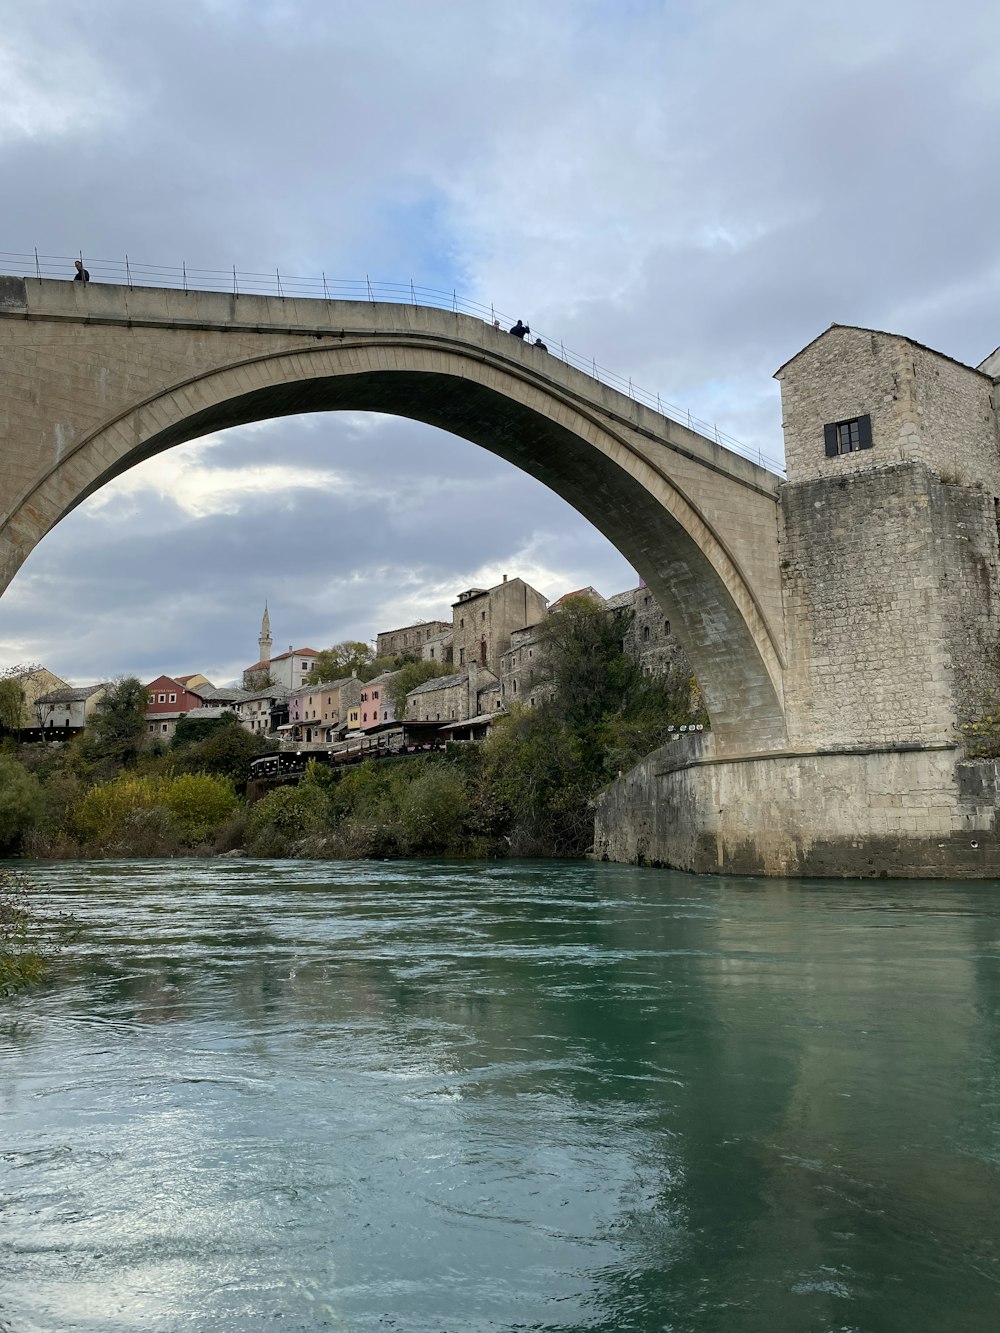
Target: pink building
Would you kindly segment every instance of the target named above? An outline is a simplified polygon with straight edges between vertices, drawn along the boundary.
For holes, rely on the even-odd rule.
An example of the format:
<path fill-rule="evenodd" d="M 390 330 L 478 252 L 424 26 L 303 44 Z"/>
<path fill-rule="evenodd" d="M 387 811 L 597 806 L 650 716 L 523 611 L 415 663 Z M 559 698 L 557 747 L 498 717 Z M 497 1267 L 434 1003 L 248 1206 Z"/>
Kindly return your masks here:
<path fill-rule="evenodd" d="M 385 672 L 368 682 L 362 683 L 358 705 L 360 709 L 360 726 L 362 730 L 369 730 L 378 725 L 395 720 L 393 706 L 388 697 L 387 687 L 397 673 Z"/>

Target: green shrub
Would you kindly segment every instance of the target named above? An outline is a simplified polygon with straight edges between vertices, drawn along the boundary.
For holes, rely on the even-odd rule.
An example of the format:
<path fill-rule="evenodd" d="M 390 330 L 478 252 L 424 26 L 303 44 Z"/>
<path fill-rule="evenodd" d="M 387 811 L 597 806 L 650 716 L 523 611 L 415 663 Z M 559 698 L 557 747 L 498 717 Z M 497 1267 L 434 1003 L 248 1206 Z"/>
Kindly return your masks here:
<path fill-rule="evenodd" d="M 163 783 L 162 798 L 173 818 L 181 838 L 186 844 L 193 845 L 206 841 L 235 811 L 239 804 L 230 779 L 203 773 L 184 773 Z"/>
<path fill-rule="evenodd" d="M 56 923 L 41 921 L 34 911 L 30 899 L 34 887 L 25 875 L 0 867 L 0 996 L 8 995 L 43 977 L 52 958 L 62 945 L 67 927 L 74 926 L 72 917 L 61 916 Z"/>
<path fill-rule="evenodd" d="M 303 783 L 297 786 L 284 786 L 270 792 L 251 807 L 247 821 L 248 850 L 256 856 L 286 856 L 296 843 L 321 834 L 328 829 L 329 806 L 326 794 L 317 786 L 310 783 Z"/>
<path fill-rule="evenodd" d="M 24 837 L 40 819 L 44 806 L 42 788 L 37 778 L 26 770 L 14 757 L 0 754 L 0 853 L 16 851 Z"/>
<path fill-rule="evenodd" d="M 402 843 L 407 850 L 418 854 L 454 850 L 460 845 L 469 805 L 465 785 L 460 774 L 453 769 L 439 764 L 429 768 L 408 782 L 402 793 L 399 811 L 399 824 Z"/>
<path fill-rule="evenodd" d="M 136 817 L 162 803 L 161 795 L 164 784 L 163 778 L 125 774 L 111 781 L 100 783 L 90 788 L 77 803 L 73 815 L 73 823 L 76 831 L 84 842 L 95 848 L 106 849 L 120 845 L 130 824 L 136 825 Z"/>

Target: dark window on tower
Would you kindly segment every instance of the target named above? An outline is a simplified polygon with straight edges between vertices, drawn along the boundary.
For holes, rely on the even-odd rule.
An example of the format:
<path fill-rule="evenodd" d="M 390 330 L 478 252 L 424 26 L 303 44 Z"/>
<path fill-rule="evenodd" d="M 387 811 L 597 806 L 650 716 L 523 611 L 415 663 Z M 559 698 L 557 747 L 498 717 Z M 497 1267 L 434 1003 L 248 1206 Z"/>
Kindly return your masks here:
<path fill-rule="evenodd" d="M 824 425 L 825 452 L 828 457 L 851 453 L 872 447 L 871 417 L 867 415 Z"/>

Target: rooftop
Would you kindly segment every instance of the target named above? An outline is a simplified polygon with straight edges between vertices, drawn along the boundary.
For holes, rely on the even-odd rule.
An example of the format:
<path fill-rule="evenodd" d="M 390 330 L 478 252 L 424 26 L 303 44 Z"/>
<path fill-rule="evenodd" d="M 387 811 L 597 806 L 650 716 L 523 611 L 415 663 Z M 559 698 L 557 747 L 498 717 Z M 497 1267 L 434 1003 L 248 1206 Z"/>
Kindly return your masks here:
<path fill-rule="evenodd" d="M 452 675 L 432 678 L 417 686 L 407 693 L 409 698 L 415 694 L 428 693 L 438 689 L 443 689 L 466 683 L 468 679 L 468 673 L 463 671 Z"/>
<path fill-rule="evenodd" d="M 107 683 L 98 683 L 92 685 L 77 687 L 63 687 L 46 693 L 40 696 L 34 701 L 38 704 L 53 703 L 67 703 L 87 700 L 97 691 L 107 689 Z"/>
<path fill-rule="evenodd" d="M 894 339 L 939 357 L 974 373 L 979 374 L 992 381 L 992 376 L 978 367 L 973 367 L 924 344 L 903 335 L 863 326 L 845 325 L 835 322 L 814 338 L 779 367 L 774 373 L 774 378 L 780 378 L 783 371 L 806 351 L 835 330 L 847 330 Z"/>

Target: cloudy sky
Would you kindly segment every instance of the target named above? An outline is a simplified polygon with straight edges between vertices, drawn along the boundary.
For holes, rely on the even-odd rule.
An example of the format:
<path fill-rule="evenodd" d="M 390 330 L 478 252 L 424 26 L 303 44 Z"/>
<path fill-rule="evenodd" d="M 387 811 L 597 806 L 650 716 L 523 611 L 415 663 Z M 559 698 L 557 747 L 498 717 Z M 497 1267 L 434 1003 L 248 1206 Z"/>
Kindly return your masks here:
<path fill-rule="evenodd" d="M 24 270 L 11 256 L 33 252 L 190 267 L 417 282 L 520 315 L 554 339 L 779 458 L 782 444 L 775 368 L 834 320 L 898 331 L 975 365 L 1000 342 L 1000 175 L 994 165 L 1000 118 L 1000 9 L 979 0 L 842 0 L 834 7 L 773 0 L 355 0 L 0 0 L 0 164 L 5 182 L 0 272 Z M 263 601 L 269 604 L 276 648 L 324 645 L 448 613 L 458 590 L 521 574 L 550 598 L 589 583 L 610 594 L 636 582 L 619 553 L 553 494 L 475 446 L 402 418 L 335 414 L 262 423 L 183 446 L 135 470 L 76 510 L 39 545 L 0 602 L 0 665 L 37 660 L 70 681 L 202 671 L 221 684 L 254 659 Z"/>

